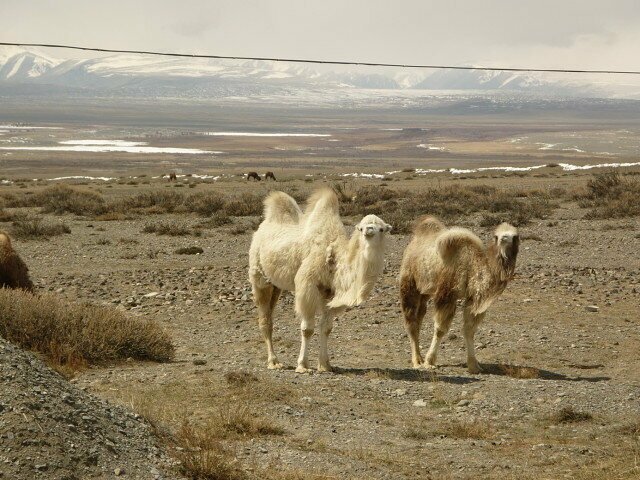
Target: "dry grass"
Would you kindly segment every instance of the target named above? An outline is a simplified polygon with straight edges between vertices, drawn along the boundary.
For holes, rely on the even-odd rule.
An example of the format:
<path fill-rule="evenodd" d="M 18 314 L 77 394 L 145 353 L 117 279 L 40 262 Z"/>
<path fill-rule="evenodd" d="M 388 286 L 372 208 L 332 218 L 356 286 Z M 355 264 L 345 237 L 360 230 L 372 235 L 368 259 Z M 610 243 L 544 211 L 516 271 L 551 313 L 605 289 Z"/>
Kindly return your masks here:
<path fill-rule="evenodd" d="M 590 209 L 585 218 L 592 219 L 605 219 L 631 217 L 640 215 L 640 181 L 636 180 L 624 180 L 618 171 L 612 171 L 595 175 L 587 184 L 587 193 L 579 197 L 579 203 L 581 207 Z"/>
<path fill-rule="evenodd" d="M 359 215 L 374 214 L 379 215 L 394 226 L 393 233 L 410 233 L 415 219 L 419 215 L 427 213 L 434 215 L 446 221 L 454 221 L 463 219 L 477 212 L 483 213 L 482 226 L 493 226 L 505 221 L 518 226 L 525 225 L 535 218 L 545 218 L 551 214 L 556 205 L 552 202 L 549 194 L 537 190 L 512 192 L 485 185 L 466 186 L 456 185 L 448 185 L 441 187 L 434 187 L 416 192 L 398 191 L 383 187 L 363 187 L 357 190 L 352 197 L 342 186 L 339 196 L 341 200 L 341 214 L 346 215 Z"/>
<path fill-rule="evenodd" d="M 512 365 L 499 365 L 498 368 L 500 374 L 514 378 L 519 379 L 533 379 L 540 378 L 540 370 L 536 368 L 532 367 L 527 367 Z"/>
<path fill-rule="evenodd" d="M 194 480 L 241 480 L 247 478 L 245 474 L 239 467 L 232 454 L 219 441 L 208 425 L 202 425 L 194 426 L 185 422 L 176 433 L 173 439 L 174 446 L 170 449 L 176 459 L 180 461 L 180 467 L 181 473 Z"/>
<path fill-rule="evenodd" d="M 72 233 L 70 229 L 65 223 L 50 223 L 38 217 L 27 217 L 15 220 L 12 224 L 10 232 L 13 237 L 23 240 L 27 240 L 40 239 L 38 240 L 48 239 L 54 236 Z"/>
<path fill-rule="evenodd" d="M 562 408 L 558 411 L 550 415 L 548 419 L 551 423 L 556 424 L 562 424 L 575 423 L 587 421 L 591 420 L 593 418 L 590 413 L 577 410 L 570 406 L 567 406 Z"/>
<path fill-rule="evenodd" d="M 196 236 L 201 236 L 201 231 L 197 229 L 193 230 L 181 223 L 171 222 L 160 222 L 158 223 L 152 223 L 145 225 L 142 231 L 144 233 L 155 233 L 156 235 L 177 236 L 187 236 L 191 235 Z"/>
<path fill-rule="evenodd" d="M 194 246 L 190 246 L 192 247 L 186 247 L 178 248 L 175 252 L 176 254 L 189 255 L 201 254 L 205 252 L 204 251 L 201 247 Z"/>
<path fill-rule="evenodd" d="M 158 361 L 168 361 L 174 357 L 174 347 L 167 333 L 154 321 L 127 317 L 119 311 L 112 308 L 82 304 L 66 303 L 51 295 L 36 295 L 16 290 L 0 289 L 0 334 L 5 338 L 27 349 L 38 351 L 46 355 L 54 365 L 65 365 L 74 368 L 82 366 L 129 358 Z"/>
<path fill-rule="evenodd" d="M 232 371 L 225 373 L 225 379 L 227 383 L 233 386 L 245 386 L 253 383 L 258 382 L 258 378 L 253 374 L 249 372 L 239 370 L 237 371 Z"/>
<path fill-rule="evenodd" d="M 438 436 L 443 436 L 458 439 L 487 439 L 492 437 L 495 433 L 488 423 L 482 422 L 478 420 L 460 420 L 452 419 L 445 422 L 429 418 L 423 418 L 416 423 L 409 425 L 405 431 L 404 436 L 415 440 L 426 440 Z"/>

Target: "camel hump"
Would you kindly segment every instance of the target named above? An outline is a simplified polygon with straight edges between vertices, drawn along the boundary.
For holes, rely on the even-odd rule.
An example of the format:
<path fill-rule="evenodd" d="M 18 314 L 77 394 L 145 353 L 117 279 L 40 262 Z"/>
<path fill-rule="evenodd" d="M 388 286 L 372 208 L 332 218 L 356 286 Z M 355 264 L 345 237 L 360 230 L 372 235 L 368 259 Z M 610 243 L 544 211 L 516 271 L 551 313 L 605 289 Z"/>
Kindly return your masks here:
<path fill-rule="evenodd" d="M 445 225 L 439 220 L 435 217 L 430 215 L 426 215 L 417 219 L 415 223 L 413 231 L 415 236 L 430 236 L 438 233 L 445 230 Z"/>
<path fill-rule="evenodd" d="M 470 231 L 466 229 L 456 227 L 448 230 L 439 235 L 436 240 L 436 247 L 438 252 L 442 259 L 446 262 L 452 261 L 462 249 L 471 249 L 480 252 L 484 252 L 484 247 L 480 239 Z"/>
<path fill-rule="evenodd" d="M 294 199 L 286 193 L 278 191 L 274 191 L 269 194 L 264 201 L 264 207 L 265 221 L 275 223 L 290 223 L 297 224 L 302 214 L 302 213 L 298 205 Z"/>
<path fill-rule="evenodd" d="M 335 191 L 328 187 L 324 187 L 315 191 L 309 198 L 305 209 L 305 213 L 308 214 L 312 212 L 329 212 L 338 215 L 339 213 L 339 202 Z"/>
<path fill-rule="evenodd" d="M 3 251 L 8 251 L 12 250 L 11 241 L 8 235 L 0 230 L 0 251 L 5 250 Z"/>

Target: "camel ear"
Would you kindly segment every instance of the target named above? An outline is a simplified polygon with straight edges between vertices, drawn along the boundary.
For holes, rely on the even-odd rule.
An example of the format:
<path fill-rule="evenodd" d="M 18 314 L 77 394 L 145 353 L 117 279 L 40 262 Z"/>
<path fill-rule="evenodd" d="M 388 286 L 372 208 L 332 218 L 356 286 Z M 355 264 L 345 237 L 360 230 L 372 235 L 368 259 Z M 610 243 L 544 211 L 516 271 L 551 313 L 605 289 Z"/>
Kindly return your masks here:
<path fill-rule="evenodd" d="M 387 232 L 391 231 L 393 227 L 389 224 L 385 224 L 385 228 L 384 226 L 386 232 Z"/>
<path fill-rule="evenodd" d="M 358 231 L 362 231 L 362 227 L 359 223 L 356 228 L 357 228 Z"/>

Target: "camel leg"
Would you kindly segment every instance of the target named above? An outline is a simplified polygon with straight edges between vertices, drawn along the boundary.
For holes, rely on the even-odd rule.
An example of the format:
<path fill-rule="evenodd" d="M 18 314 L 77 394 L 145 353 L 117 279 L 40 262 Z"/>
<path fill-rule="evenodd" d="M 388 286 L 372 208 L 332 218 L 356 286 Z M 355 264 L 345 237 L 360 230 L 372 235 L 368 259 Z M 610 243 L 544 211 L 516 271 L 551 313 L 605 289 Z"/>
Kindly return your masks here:
<path fill-rule="evenodd" d="M 465 341 L 467 354 L 467 366 L 469 373 L 476 374 L 481 372 L 482 370 L 475 356 L 474 337 L 476 331 L 485 314 L 484 312 L 473 316 L 470 309 L 467 305 L 464 310 L 463 319 L 463 333 Z"/>
<path fill-rule="evenodd" d="M 409 337 L 411 347 L 412 365 L 415 368 L 419 368 L 423 363 L 423 359 L 420 351 L 419 338 L 421 324 L 425 314 L 428 297 L 420 294 L 415 285 L 414 281 L 404 277 L 401 282 L 401 304 L 404 316 L 405 324 L 405 328 Z"/>
<path fill-rule="evenodd" d="M 300 330 L 301 328 L 301 347 L 296 370 L 297 373 L 309 373 L 308 356 L 308 347 L 309 341 L 314 332 L 315 326 L 315 315 L 320 303 L 320 296 L 318 291 L 314 288 L 302 289 L 304 288 L 296 288 L 296 311 L 301 319 Z"/>
<path fill-rule="evenodd" d="M 322 314 L 319 326 L 319 351 L 318 372 L 328 372 L 332 371 L 329 358 L 328 349 L 328 337 L 332 330 L 333 326 L 333 322 L 334 312 L 330 309 L 325 308 L 322 313 Z"/>
<path fill-rule="evenodd" d="M 254 300 L 258 309 L 258 321 L 260 329 L 266 344 L 268 355 L 268 369 L 277 369 L 282 368 L 282 364 L 278 360 L 273 348 L 272 338 L 273 324 L 272 317 L 274 309 L 280 296 L 281 290 L 272 285 L 267 285 L 266 287 L 260 288 L 254 285 L 253 290 Z"/>
<path fill-rule="evenodd" d="M 431 344 L 426 356 L 426 362 L 425 366 L 429 368 L 435 368 L 436 366 L 437 351 L 442 339 L 449 329 L 456 310 L 456 305 L 455 300 L 451 302 L 442 304 L 435 305 L 434 324 L 434 332 Z"/>

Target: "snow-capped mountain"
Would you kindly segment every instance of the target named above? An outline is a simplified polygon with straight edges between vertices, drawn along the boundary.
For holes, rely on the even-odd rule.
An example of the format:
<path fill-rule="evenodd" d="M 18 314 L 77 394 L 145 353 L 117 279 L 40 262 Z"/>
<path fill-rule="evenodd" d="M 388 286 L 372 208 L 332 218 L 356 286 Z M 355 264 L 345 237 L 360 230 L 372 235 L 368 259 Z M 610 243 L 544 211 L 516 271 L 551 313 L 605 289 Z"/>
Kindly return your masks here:
<path fill-rule="evenodd" d="M 148 96 L 185 94 L 189 96 L 269 93 L 273 90 L 350 88 L 361 90 L 384 90 L 473 91 L 523 93 L 580 96 L 610 96 L 613 92 L 588 82 L 567 77 L 559 79 L 548 76 L 509 72 L 491 72 L 476 70 L 443 70 L 357 69 L 347 70 L 342 67 L 330 71 L 327 67 L 311 68 L 305 65 L 264 61 L 242 61 L 198 59 L 119 54 L 80 60 L 64 60 L 51 58 L 39 52 L 12 47 L 0 47 L 0 85 L 47 85 L 72 89 L 108 91 L 112 94 L 119 94 Z"/>

